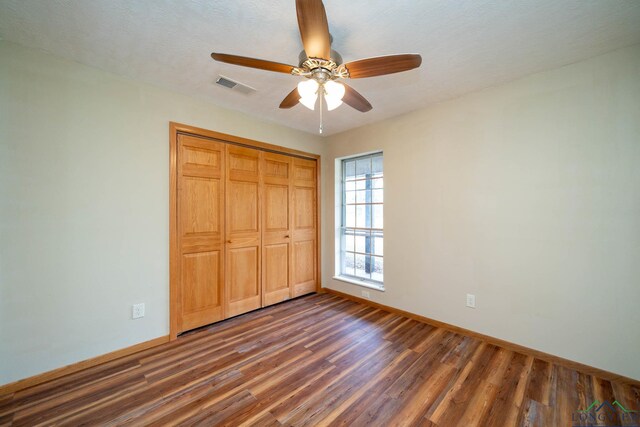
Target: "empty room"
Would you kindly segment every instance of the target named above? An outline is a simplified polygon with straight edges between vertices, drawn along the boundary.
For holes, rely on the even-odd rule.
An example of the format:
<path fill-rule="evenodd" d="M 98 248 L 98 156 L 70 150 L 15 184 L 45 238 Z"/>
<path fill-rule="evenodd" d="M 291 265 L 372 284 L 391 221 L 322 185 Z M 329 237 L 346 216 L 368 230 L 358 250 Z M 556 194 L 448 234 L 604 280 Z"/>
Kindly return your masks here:
<path fill-rule="evenodd" d="M 432 0 L 387 2 L 358 0 L 0 0 L 0 426 L 9 426 L 603 426 L 640 426 L 640 0 Z"/>

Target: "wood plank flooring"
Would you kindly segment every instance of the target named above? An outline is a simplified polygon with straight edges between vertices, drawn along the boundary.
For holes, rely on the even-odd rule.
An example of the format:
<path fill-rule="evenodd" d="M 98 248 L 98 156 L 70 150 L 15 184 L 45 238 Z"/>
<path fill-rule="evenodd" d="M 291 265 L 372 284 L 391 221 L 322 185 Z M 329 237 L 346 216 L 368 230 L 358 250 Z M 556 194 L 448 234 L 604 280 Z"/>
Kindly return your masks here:
<path fill-rule="evenodd" d="M 208 425 L 301 426 L 305 425 L 402 426 L 498 426 L 559 426 L 580 425 L 580 420 L 571 421 L 577 409 L 585 409 L 594 401 L 618 401 L 629 409 L 640 409 L 640 387 L 607 381 L 439 328 L 329 294 L 304 297 L 231 319 L 182 336 L 176 341 L 8 395 L 0 395 L 0 425 Z"/>

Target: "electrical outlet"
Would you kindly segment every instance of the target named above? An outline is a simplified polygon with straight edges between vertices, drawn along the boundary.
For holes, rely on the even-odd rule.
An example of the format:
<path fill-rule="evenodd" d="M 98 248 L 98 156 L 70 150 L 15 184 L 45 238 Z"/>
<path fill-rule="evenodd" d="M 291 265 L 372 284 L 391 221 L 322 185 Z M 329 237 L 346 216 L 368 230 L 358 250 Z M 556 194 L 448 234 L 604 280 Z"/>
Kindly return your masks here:
<path fill-rule="evenodd" d="M 476 300 L 475 295 L 471 294 L 467 294 L 466 297 L 466 306 L 470 308 L 476 308 Z"/>
<path fill-rule="evenodd" d="M 362 290 L 361 293 L 362 297 L 369 299 L 370 299 L 370 292 L 368 291 Z"/>
<path fill-rule="evenodd" d="M 144 302 L 139 304 L 134 304 L 132 307 L 132 319 L 136 319 L 144 317 L 145 313 L 145 306 Z"/>

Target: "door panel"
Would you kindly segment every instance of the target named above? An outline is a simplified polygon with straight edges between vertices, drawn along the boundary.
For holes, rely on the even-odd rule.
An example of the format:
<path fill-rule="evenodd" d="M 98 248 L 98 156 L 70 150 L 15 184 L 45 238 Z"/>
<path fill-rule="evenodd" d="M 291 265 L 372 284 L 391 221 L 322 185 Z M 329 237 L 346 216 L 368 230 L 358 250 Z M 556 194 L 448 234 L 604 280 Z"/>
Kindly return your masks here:
<path fill-rule="evenodd" d="M 227 275 L 229 278 L 229 316 L 234 316 L 260 307 L 260 299 L 259 256 L 259 245 L 247 247 L 233 248 L 228 249 L 228 268 Z"/>
<path fill-rule="evenodd" d="M 266 245 L 263 253 L 264 257 L 263 268 L 265 268 L 265 280 L 264 287 L 266 292 L 271 292 L 289 288 L 288 268 L 289 262 L 289 246 L 286 242 L 279 244 Z"/>
<path fill-rule="evenodd" d="M 221 293 L 223 288 L 221 279 L 222 275 L 221 261 L 222 257 L 221 251 L 213 251 L 183 255 L 181 269 L 182 294 L 181 303 L 183 310 L 183 329 L 186 330 L 205 325 L 223 318 L 222 309 L 222 297 Z"/>
<path fill-rule="evenodd" d="M 291 294 L 289 271 L 290 246 L 289 243 L 278 243 L 280 244 L 263 245 L 263 292 L 264 306 L 272 305 L 290 298 Z"/>
<path fill-rule="evenodd" d="M 264 166 L 264 176 L 271 182 L 289 183 L 291 164 L 291 158 L 287 158 L 287 156 L 269 153 L 265 153 Z"/>
<path fill-rule="evenodd" d="M 219 251 L 213 251 L 209 252 L 205 252 L 183 255 L 182 269 L 183 287 L 184 291 L 182 301 L 185 311 L 196 311 L 204 309 L 209 306 L 218 306 L 221 300 L 219 289 L 215 286 L 209 286 L 210 283 L 218 283 L 221 270 L 220 265 L 221 256 Z"/>
<path fill-rule="evenodd" d="M 216 214 L 221 210 L 219 205 L 221 192 L 220 186 L 222 184 L 219 179 L 183 176 L 183 202 L 181 208 L 181 224 L 184 235 L 195 235 L 205 233 L 220 233 L 220 216 Z"/>
<path fill-rule="evenodd" d="M 315 281 L 315 262 L 316 256 L 315 251 L 316 245 L 314 240 L 308 240 L 306 241 L 298 241 L 294 243 L 294 265 L 296 266 L 294 279 L 296 284 L 294 291 L 296 296 L 315 291 L 316 284 Z"/>
<path fill-rule="evenodd" d="M 296 187 L 295 192 L 295 227 L 297 231 L 308 230 L 315 230 L 315 206 L 316 188 Z"/>
<path fill-rule="evenodd" d="M 297 186 L 302 186 L 315 187 L 316 183 L 316 162 L 311 160 L 295 159 L 294 168 L 294 176 L 295 182 Z"/>
<path fill-rule="evenodd" d="M 229 232 L 235 234 L 244 232 L 249 233 L 255 233 L 259 232 L 259 220 L 258 222 L 259 211 L 258 207 L 259 187 L 258 183 L 236 181 L 230 180 L 227 187 L 228 195 L 227 200 L 229 217 L 228 215 Z"/>
<path fill-rule="evenodd" d="M 229 152 L 229 172 L 237 177 L 241 175 L 246 175 L 249 180 L 250 180 L 258 176 L 259 160 L 258 150 L 238 147 L 230 147 L 232 148 Z"/>
<path fill-rule="evenodd" d="M 179 135 L 177 155 L 177 179 L 178 191 L 177 204 L 178 244 L 180 252 L 179 275 L 179 284 L 177 288 L 177 319 L 178 333 L 224 319 L 224 269 L 223 237 L 224 211 L 224 146 L 219 143 L 191 136 Z"/>
<path fill-rule="evenodd" d="M 265 202 L 264 206 L 265 212 L 265 218 L 264 231 L 266 232 L 289 231 L 289 196 L 290 190 L 288 185 L 281 185 L 265 184 L 264 188 Z"/>
<path fill-rule="evenodd" d="M 226 306 L 226 316 L 230 317 L 262 307 L 261 248 L 261 221 L 260 192 L 261 188 L 260 169 L 260 160 L 263 153 L 259 150 L 235 146 L 227 144 L 226 151 L 228 166 L 226 184 L 226 202 L 227 210 L 226 233 L 226 286 L 228 298 Z"/>
<path fill-rule="evenodd" d="M 293 162 L 293 204 L 292 249 L 293 283 L 292 296 L 297 296 L 316 291 L 317 285 L 317 255 L 316 251 L 317 243 L 316 192 L 316 161 L 295 158 Z"/>
<path fill-rule="evenodd" d="M 272 153 L 264 153 L 263 162 L 263 234 L 263 269 L 262 273 L 263 281 L 263 305 L 269 305 L 277 303 L 292 297 L 291 283 L 293 279 L 291 239 L 293 207 L 292 185 L 293 181 L 292 172 L 293 159 L 289 156 L 280 155 Z"/>

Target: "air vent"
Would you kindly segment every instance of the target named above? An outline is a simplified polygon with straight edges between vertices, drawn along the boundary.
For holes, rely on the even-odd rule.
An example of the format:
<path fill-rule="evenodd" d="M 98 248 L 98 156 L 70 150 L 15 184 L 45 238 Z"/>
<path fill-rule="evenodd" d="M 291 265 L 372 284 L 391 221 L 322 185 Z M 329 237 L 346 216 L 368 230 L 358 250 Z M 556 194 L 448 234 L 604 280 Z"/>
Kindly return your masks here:
<path fill-rule="evenodd" d="M 229 89 L 233 90 L 246 95 L 256 92 L 256 89 L 247 85 L 231 79 L 227 77 L 220 75 L 216 81 L 217 84 Z"/>
<path fill-rule="evenodd" d="M 231 89 L 238 85 L 234 82 L 228 79 L 223 77 L 219 77 L 216 82 L 218 84 L 226 87 Z"/>

